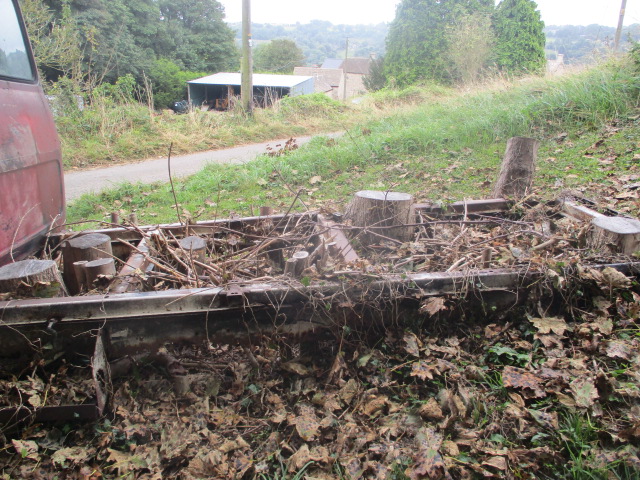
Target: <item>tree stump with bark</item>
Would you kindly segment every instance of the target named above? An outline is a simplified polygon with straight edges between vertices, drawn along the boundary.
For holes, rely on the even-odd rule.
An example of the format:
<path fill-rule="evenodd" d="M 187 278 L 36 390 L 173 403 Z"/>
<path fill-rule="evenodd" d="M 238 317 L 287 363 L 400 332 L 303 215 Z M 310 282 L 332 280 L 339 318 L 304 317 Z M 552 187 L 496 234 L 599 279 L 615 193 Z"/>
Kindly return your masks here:
<path fill-rule="evenodd" d="M 90 289 L 95 287 L 94 282 L 101 276 L 112 277 L 116 275 L 116 270 L 114 258 L 103 258 L 87 262 L 84 266 L 89 290 Z"/>
<path fill-rule="evenodd" d="M 364 228 L 357 236 L 358 241 L 365 246 L 377 244 L 389 239 L 404 242 L 410 241 L 413 237 L 414 233 L 415 214 L 413 209 L 414 199 L 410 194 L 397 192 L 367 191 L 356 192 L 346 209 L 345 218 L 351 222 L 353 226 Z"/>
<path fill-rule="evenodd" d="M 79 293 L 81 289 L 81 279 L 78 279 L 74 267 L 74 262 L 85 261 L 90 262 L 94 260 L 105 258 L 113 258 L 111 242 L 111 238 L 103 234 L 96 233 L 79 236 L 71 239 L 63 243 L 62 248 L 62 252 L 64 264 L 64 270 L 63 277 L 66 285 L 72 295 Z"/>
<path fill-rule="evenodd" d="M 195 264 L 195 260 L 200 263 L 205 263 L 206 258 L 207 244 L 206 240 L 197 236 L 189 236 L 178 241 L 179 249 L 177 253 L 187 265 L 193 268 L 199 274 L 203 273 L 203 268 Z"/>
<path fill-rule="evenodd" d="M 518 198 L 524 197 L 533 184 L 533 179 L 537 154 L 540 143 L 538 140 L 524 137 L 514 137 L 508 140 L 505 154 L 503 159 L 499 177 L 494 189 L 493 194 L 493 198 L 503 198 L 507 197 Z"/>
<path fill-rule="evenodd" d="M 615 254 L 631 255 L 640 250 L 640 221 L 633 219 L 622 217 L 610 217 L 602 216 L 594 218 L 591 223 L 592 227 L 588 243 L 590 247 L 596 249 Z"/>
<path fill-rule="evenodd" d="M 297 278 L 301 276 L 303 271 L 309 266 L 309 259 L 310 255 L 309 252 L 303 250 L 293 254 L 285 263 L 284 273 L 293 277 Z"/>
<path fill-rule="evenodd" d="M 65 295 L 65 286 L 57 267 L 56 262 L 49 260 L 36 260 L 30 259 L 13 263 L 0 267 L 0 293 L 18 293 L 29 296 L 48 297 L 61 297 Z"/>

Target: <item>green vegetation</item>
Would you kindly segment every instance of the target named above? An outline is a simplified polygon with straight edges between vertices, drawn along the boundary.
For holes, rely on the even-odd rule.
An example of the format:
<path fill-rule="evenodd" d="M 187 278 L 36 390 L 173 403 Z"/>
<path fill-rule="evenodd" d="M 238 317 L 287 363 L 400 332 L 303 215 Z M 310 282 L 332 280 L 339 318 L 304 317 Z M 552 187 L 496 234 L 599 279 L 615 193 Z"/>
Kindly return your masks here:
<path fill-rule="evenodd" d="M 286 137 L 342 130 L 365 118 L 368 112 L 352 107 L 348 107 L 321 94 L 286 98 L 272 109 L 257 109 L 250 119 L 240 109 L 227 112 L 205 112 L 195 109 L 184 115 L 176 115 L 171 111 L 156 112 L 152 107 L 152 100 L 147 93 L 138 89 L 133 78 L 129 75 L 118 80 L 115 85 L 105 84 L 95 90 L 90 98 L 90 104 L 80 111 L 70 89 L 58 89 L 63 108 L 56 109 L 64 114 L 57 116 L 56 122 L 62 143 L 65 168 L 82 167 L 166 155 L 172 142 L 174 154 L 216 149 Z M 147 104 L 138 102 L 138 97 L 148 97 Z"/>
<path fill-rule="evenodd" d="M 612 41 L 615 35 L 615 27 L 611 27 L 593 24 L 588 26 L 563 25 L 559 26 L 546 26 L 544 30 L 546 37 L 546 48 L 549 57 L 555 59 L 558 54 L 563 54 L 565 63 L 570 64 L 589 64 L 602 58 L 610 52 Z M 626 52 L 636 42 L 640 41 L 640 24 L 636 23 L 623 28 L 621 40 L 621 49 Z"/>
<path fill-rule="evenodd" d="M 528 79 L 509 85 L 499 84 L 474 93 L 460 94 L 442 87 L 414 87 L 404 90 L 382 90 L 369 96 L 352 122 L 360 122 L 340 139 L 317 138 L 307 146 L 279 156 L 265 157 L 244 166 L 211 166 L 190 178 L 176 182 L 176 193 L 182 208 L 199 218 L 223 218 L 233 212 L 242 215 L 254 214 L 260 205 L 269 205 L 285 212 L 300 192 L 293 209 L 320 207 L 342 209 L 345 201 L 356 191 L 364 189 L 391 189 L 415 194 L 419 199 L 445 202 L 488 196 L 508 138 L 520 134 L 542 139 L 536 184 L 551 196 L 562 189 L 578 187 L 589 195 L 599 195 L 621 175 L 638 168 L 635 153 L 639 141 L 637 109 L 640 88 L 635 71 L 630 64 L 617 62 L 575 75 L 551 81 Z M 175 221 L 173 199 L 168 185 L 125 185 L 118 189 L 98 195 L 87 195 L 69 207 L 69 220 L 105 219 L 111 208 L 137 212 L 141 221 L 151 223 Z M 312 120 L 319 122 L 323 113 L 333 126 L 345 125 L 352 110 L 320 97 L 298 97 L 288 99 L 280 105 L 280 111 L 260 113 L 278 119 L 287 111 L 301 115 L 313 109 L 318 110 Z M 611 128 L 612 122 L 618 122 L 619 128 Z"/>
<path fill-rule="evenodd" d="M 302 50 L 308 65 L 320 65 L 328 58 L 344 58 L 346 44 L 344 39 L 349 38 L 349 56 L 366 57 L 373 53 L 379 56 L 383 55 L 385 50 L 385 40 L 389 26 L 385 23 L 374 25 L 335 25 L 328 21 L 314 20 L 306 24 L 285 25 L 265 24 L 253 23 L 252 28 L 252 37 L 257 45 L 276 39 L 292 39 Z M 241 23 L 229 24 L 236 32 L 236 39 L 241 40 Z"/>
<path fill-rule="evenodd" d="M 431 80 L 445 82 L 455 80 L 450 55 L 451 48 L 449 31 L 462 18 L 467 15 L 490 15 L 494 4 L 493 0 L 462 0 L 440 1 L 404 0 L 398 5 L 395 20 L 391 23 L 387 43 L 387 52 L 385 58 L 385 70 L 388 80 L 396 85 L 405 86 L 420 80 Z M 469 42 L 464 46 L 472 46 Z"/>
<path fill-rule="evenodd" d="M 260 44 L 255 48 L 254 57 L 254 69 L 259 72 L 261 71 L 284 74 L 292 74 L 295 66 L 303 66 L 305 63 L 305 58 L 302 50 L 298 47 L 294 41 L 287 39 L 276 39 L 266 43 Z"/>
<path fill-rule="evenodd" d="M 503 0 L 497 7 L 494 17 L 494 28 L 497 41 L 495 58 L 497 66 L 503 71 L 517 74 L 528 73 L 532 74 L 545 72 L 545 46 L 544 23 L 541 19 L 540 13 L 537 9 L 537 4 L 532 0 Z"/>

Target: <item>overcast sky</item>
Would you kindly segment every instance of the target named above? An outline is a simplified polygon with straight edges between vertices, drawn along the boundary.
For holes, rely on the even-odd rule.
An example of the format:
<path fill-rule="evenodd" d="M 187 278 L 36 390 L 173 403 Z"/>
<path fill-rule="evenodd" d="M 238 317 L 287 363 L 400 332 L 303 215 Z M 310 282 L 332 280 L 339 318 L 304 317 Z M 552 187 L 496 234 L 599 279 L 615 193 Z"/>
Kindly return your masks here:
<path fill-rule="evenodd" d="M 327 20 L 335 24 L 365 24 L 393 21 L 397 0 L 251 0 L 252 19 L 253 23 L 269 23 L 284 24 L 300 22 L 305 24 L 314 19 Z M 537 2 L 543 19 L 547 25 L 583 25 L 596 24 L 612 26 L 617 25 L 622 0 L 538 0 Z M 241 21 L 241 10 L 242 0 L 220 0 L 224 6 L 229 23 Z M 640 23 L 640 0 L 628 0 L 625 24 Z"/>

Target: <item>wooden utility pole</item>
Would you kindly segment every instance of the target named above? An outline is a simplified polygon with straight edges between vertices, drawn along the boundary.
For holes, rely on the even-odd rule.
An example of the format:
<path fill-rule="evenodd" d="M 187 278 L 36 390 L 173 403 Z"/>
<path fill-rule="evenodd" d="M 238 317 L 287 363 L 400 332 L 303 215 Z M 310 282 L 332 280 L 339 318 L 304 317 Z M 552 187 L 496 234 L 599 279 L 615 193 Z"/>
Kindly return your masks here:
<path fill-rule="evenodd" d="M 622 1 L 618 24 L 615 37 L 614 51 L 618 51 L 619 48 L 621 35 L 623 26 L 626 7 L 627 0 L 622 0 Z"/>
<path fill-rule="evenodd" d="M 348 68 L 347 62 L 348 60 L 349 38 L 349 37 L 346 38 L 345 55 L 345 60 L 343 65 L 344 79 L 344 83 L 343 100 L 345 100 L 346 102 L 347 96 L 347 88 L 348 72 L 347 68 Z"/>
<path fill-rule="evenodd" d="M 253 104 L 253 87 L 252 70 L 253 66 L 252 57 L 251 19 L 250 10 L 250 0 L 243 0 L 242 23 L 242 47 L 243 51 L 242 62 L 242 70 L 241 89 L 242 105 L 246 113 L 252 116 Z"/>

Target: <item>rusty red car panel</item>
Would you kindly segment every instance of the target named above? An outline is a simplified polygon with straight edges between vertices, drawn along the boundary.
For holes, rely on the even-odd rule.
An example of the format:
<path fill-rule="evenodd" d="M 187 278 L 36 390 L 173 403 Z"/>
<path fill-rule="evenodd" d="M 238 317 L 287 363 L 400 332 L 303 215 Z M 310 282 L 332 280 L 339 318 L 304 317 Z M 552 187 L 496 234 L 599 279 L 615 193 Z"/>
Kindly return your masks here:
<path fill-rule="evenodd" d="M 44 236 L 52 227 L 64 223 L 65 213 L 63 176 L 60 145 L 51 111 L 38 79 L 29 45 L 16 0 L 0 0 L 3 36 L 0 40 L 0 265 L 16 260 L 30 253 L 41 244 Z"/>

